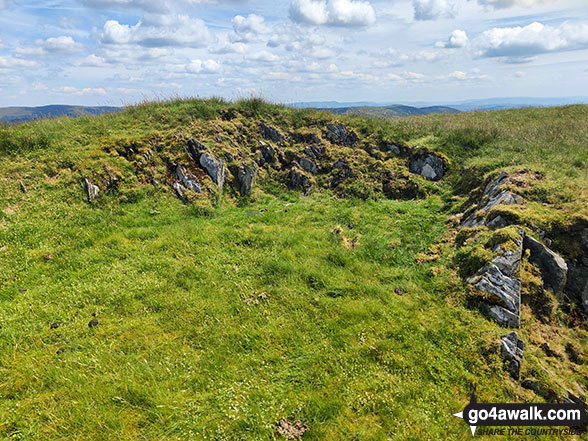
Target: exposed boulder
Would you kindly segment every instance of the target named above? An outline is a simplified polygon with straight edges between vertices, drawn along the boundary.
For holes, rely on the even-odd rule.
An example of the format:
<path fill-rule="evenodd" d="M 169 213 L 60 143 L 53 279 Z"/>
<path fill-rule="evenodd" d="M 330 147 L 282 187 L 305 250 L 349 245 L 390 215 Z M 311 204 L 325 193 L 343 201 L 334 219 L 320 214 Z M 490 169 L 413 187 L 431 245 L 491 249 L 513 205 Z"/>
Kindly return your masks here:
<path fill-rule="evenodd" d="M 271 145 L 269 145 L 262 141 L 260 150 L 261 154 L 261 157 L 259 161 L 259 165 L 262 166 L 267 163 L 274 164 L 277 162 L 276 151 Z"/>
<path fill-rule="evenodd" d="M 383 147 L 383 151 L 386 152 L 391 152 L 395 155 L 397 155 L 397 156 L 402 154 L 404 150 L 404 148 L 392 143 L 388 144 L 387 144 Z"/>
<path fill-rule="evenodd" d="M 562 292 L 566 284 L 568 268 L 566 263 L 563 258 L 535 239 L 529 236 L 525 236 L 523 244 L 525 249 L 530 251 L 529 261 L 537 265 L 541 271 L 545 289 L 551 289 L 556 295 Z"/>
<path fill-rule="evenodd" d="M 441 156 L 430 153 L 416 157 L 411 160 L 408 165 L 410 172 L 421 175 L 426 179 L 432 181 L 438 181 L 445 175 L 446 161 Z"/>
<path fill-rule="evenodd" d="M 260 131 L 263 138 L 277 143 L 283 141 L 284 138 L 282 134 L 276 129 L 275 128 L 268 125 L 264 122 L 263 121 L 260 125 Z"/>
<path fill-rule="evenodd" d="M 254 164 L 245 164 L 241 167 L 239 167 L 237 174 L 237 180 L 238 178 L 240 192 L 242 196 L 246 196 L 250 194 L 253 186 L 256 180 L 258 172 L 258 167 Z"/>
<path fill-rule="evenodd" d="M 176 174 L 181 183 L 182 189 L 176 186 L 177 182 L 174 184 L 174 188 L 180 197 L 180 198 L 184 199 L 185 195 L 180 195 L 186 188 L 191 190 L 197 193 L 203 193 L 201 186 L 197 183 L 196 179 L 182 164 L 178 164 L 176 168 Z"/>
<path fill-rule="evenodd" d="M 321 148 L 314 144 L 313 144 L 304 148 L 304 154 L 305 154 L 312 159 L 316 160 L 320 160 L 324 154 L 325 152 L 324 148 Z"/>
<path fill-rule="evenodd" d="M 584 310 L 588 315 L 588 258 L 584 258 L 578 261 L 569 263 L 568 266 L 567 282 L 564 290 L 571 295 L 578 303 L 582 304 Z"/>
<path fill-rule="evenodd" d="M 86 178 L 84 178 L 83 181 L 88 200 L 88 202 L 92 202 L 96 200 L 99 196 L 100 190 L 98 186 L 93 184 Z"/>
<path fill-rule="evenodd" d="M 305 173 L 305 172 L 295 165 L 290 171 L 289 176 L 289 186 L 291 189 L 295 189 L 303 191 L 306 195 L 312 188 L 312 183 L 309 177 Z"/>
<path fill-rule="evenodd" d="M 187 148 L 189 153 L 192 157 L 193 161 L 199 164 L 200 154 L 201 156 L 202 152 L 206 151 L 206 146 L 205 146 L 194 138 L 190 138 L 187 142 Z"/>
<path fill-rule="evenodd" d="M 353 147 L 359 139 L 357 135 L 354 131 L 348 131 L 343 124 L 337 123 L 339 124 L 327 124 L 326 128 L 327 130 L 326 137 L 331 143 L 351 147 Z"/>
<path fill-rule="evenodd" d="M 345 181 L 352 176 L 352 172 L 351 168 L 348 163 L 344 160 L 337 160 L 333 166 L 333 170 L 336 170 L 330 184 L 332 188 L 334 188 L 341 184 Z"/>
<path fill-rule="evenodd" d="M 523 360 L 524 352 L 524 342 L 518 338 L 517 332 L 512 332 L 501 338 L 501 356 L 508 364 L 508 370 L 512 378 L 516 380 L 520 379 L 520 372 Z"/>
<path fill-rule="evenodd" d="M 493 260 L 485 265 L 472 277 L 466 280 L 477 289 L 485 294 L 489 302 L 485 311 L 502 326 L 509 327 L 520 327 L 520 319 L 521 288 L 520 275 L 520 268 L 523 246 L 523 231 L 515 242 L 515 249 L 506 248 L 499 244 L 492 251 L 499 254 Z"/>
<path fill-rule="evenodd" d="M 214 157 L 207 153 L 201 153 L 199 160 L 200 165 L 206 170 L 208 174 L 218 186 L 222 190 L 225 182 L 227 173 L 224 162 L 222 159 Z"/>
<path fill-rule="evenodd" d="M 479 226 L 486 225 L 492 228 L 500 228 L 505 226 L 509 223 L 499 215 L 491 219 L 487 219 L 488 213 L 495 207 L 499 205 L 521 205 L 525 202 L 522 197 L 507 190 L 503 190 L 502 187 L 507 181 L 509 176 L 506 172 L 502 172 L 498 177 L 488 183 L 485 188 L 481 199 L 477 205 L 475 210 L 462 222 L 462 227 L 472 228 Z"/>
<path fill-rule="evenodd" d="M 315 175 L 318 173 L 318 168 L 316 164 L 312 161 L 308 159 L 305 157 L 300 157 L 299 162 L 300 166 L 307 172 L 312 174 Z"/>
<path fill-rule="evenodd" d="M 179 181 L 175 181 L 172 185 L 172 187 L 176 193 L 176 194 L 180 200 L 181 199 L 183 202 L 187 202 L 187 198 L 185 193 L 186 189 Z"/>

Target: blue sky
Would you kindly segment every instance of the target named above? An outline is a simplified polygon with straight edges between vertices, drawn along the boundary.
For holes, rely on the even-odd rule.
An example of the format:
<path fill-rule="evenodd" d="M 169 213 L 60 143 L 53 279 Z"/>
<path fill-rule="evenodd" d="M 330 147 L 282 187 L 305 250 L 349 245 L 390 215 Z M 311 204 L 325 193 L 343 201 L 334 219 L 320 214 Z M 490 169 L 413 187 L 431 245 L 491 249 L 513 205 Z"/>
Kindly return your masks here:
<path fill-rule="evenodd" d="M 213 0 L 61 0 L 42 1 L 0 0 L 0 106 L 61 103 L 93 105 L 119 105 L 157 97 L 218 95 L 228 98 L 257 95 L 279 102 L 316 101 L 439 102 L 491 97 L 528 96 L 588 96 L 588 5 L 586 0 L 292 0 L 281 1 Z"/>

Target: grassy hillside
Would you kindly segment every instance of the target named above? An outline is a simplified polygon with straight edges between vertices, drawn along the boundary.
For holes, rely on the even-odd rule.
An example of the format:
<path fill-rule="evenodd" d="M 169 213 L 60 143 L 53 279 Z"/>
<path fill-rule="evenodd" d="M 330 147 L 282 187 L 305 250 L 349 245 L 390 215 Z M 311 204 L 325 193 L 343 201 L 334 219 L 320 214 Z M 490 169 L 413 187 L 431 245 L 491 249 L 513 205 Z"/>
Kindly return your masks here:
<path fill-rule="evenodd" d="M 434 106 L 418 108 L 416 107 L 401 105 L 379 106 L 359 106 L 324 109 L 335 114 L 346 115 L 356 115 L 372 117 L 394 118 L 410 116 L 445 113 L 454 114 L 459 112 L 459 111 L 450 107 L 440 106 Z"/>
<path fill-rule="evenodd" d="M 553 248 L 570 260 L 584 254 L 568 233 L 588 219 L 588 106 L 444 115 L 386 120 L 286 108 L 254 100 L 227 103 L 215 99 L 149 103 L 100 117 L 61 118 L 0 129 L 0 439 L 69 440 L 262 440 L 285 439 L 275 431 L 281 418 L 301 421 L 309 428 L 302 440 L 377 440 L 470 439 L 469 427 L 451 414 L 463 410 L 469 399 L 471 382 L 477 383 L 478 399 L 485 402 L 543 402 L 560 398 L 569 392 L 582 396 L 588 388 L 588 372 L 584 359 L 588 337 L 586 317 L 579 306 L 561 296 L 549 317 L 538 316 L 532 299 L 524 301 L 520 336 L 527 344 L 520 382 L 511 379 L 500 357 L 500 338 L 509 332 L 485 316 L 462 274 L 492 232 L 480 227 L 465 246 L 457 228 L 460 217 L 479 197 L 488 178 L 503 170 L 521 178 L 517 191 L 529 202 L 509 208 L 508 215 L 530 232 L 541 229 L 553 239 Z M 407 156 L 393 154 L 387 146 L 393 143 L 412 155 L 431 150 L 448 159 L 449 171 L 435 183 L 407 171 Z M 187 149 L 194 139 L 227 163 L 228 178 L 222 191 L 191 158 Z M 290 188 L 292 164 L 313 142 L 325 149 L 316 176 L 301 172 L 311 185 L 305 192 Z M 237 167 L 259 161 L 269 143 L 284 159 L 262 165 L 251 195 L 240 195 Z M 183 202 L 174 191 L 176 164 L 183 164 L 203 188 L 203 194 L 187 191 Z M 329 141 L 326 126 L 339 121 L 358 136 L 354 146 Z M 538 292 L 532 266 L 525 259 L 524 298 Z M 261 141 L 261 121 L 280 131 L 283 142 Z M 100 187 L 100 197 L 89 204 L 81 179 L 86 178 Z M 523 380 L 536 379 L 556 398 L 522 387 Z M 340 160 L 349 166 L 351 176 L 336 186 L 342 170 L 334 165 Z M 555 354 L 548 355 L 541 347 L 547 341 Z"/>
<path fill-rule="evenodd" d="M 76 117 L 81 116 L 99 115 L 105 113 L 119 112 L 123 109 L 117 107 L 103 106 L 92 107 L 86 106 L 60 105 L 47 105 L 49 106 L 31 107 L 8 107 L 0 108 L 0 122 L 9 123 L 19 123 L 38 119 L 59 117 L 64 116 Z"/>

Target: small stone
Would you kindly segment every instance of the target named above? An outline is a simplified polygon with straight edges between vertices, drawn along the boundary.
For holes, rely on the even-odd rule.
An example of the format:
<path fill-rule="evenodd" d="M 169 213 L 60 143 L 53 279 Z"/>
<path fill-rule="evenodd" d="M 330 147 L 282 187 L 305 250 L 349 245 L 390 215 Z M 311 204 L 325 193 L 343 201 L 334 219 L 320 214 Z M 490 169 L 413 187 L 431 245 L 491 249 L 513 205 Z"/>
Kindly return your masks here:
<path fill-rule="evenodd" d="M 63 348 L 59 348 L 56 352 L 57 355 L 59 355 L 65 352 L 65 349 Z"/>
<path fill-rule="evenodd" d="M 17 290 L 21 293 L 24 293 L 28 291 L 26 288 L 20 288 Z"/>
<path fill-rule="evenodd" d="M 93 184 L 86 178 L 83 179 L 83 180 L 88 200 L 88 202 L 90 202 L 94 201 L 98 198 L 100 190 L 99 187 Z"/>
<path fill-rule="evenodd" d="M 524 353 L 524 342 L 518 338 L 517 332 L 512 332 L 501 338 L 501 357 L 509 363 L 508 370 L 513 379 L 518 380 L 520 376 L 520 372 Z"/>
<path fill-rule="evenodd" d="M 50 325 L 50 329 L 57 329 L 60 325 L 59 323 L 55 322 Z"/>
<path fill-rule="evenodd" d="M 20 184 L 20 188 L 22 193 L 27 193 L 27 190 L 23 182 L 18 183 Z"/>
<path fill-rule="evenodd" d="M 350 223 L 349 225 L 348 223 L 348 228 L 350 229 L 354 229 L 354 224 Z"/>
<path fill-rule="evenodd" d="M 88 324 L 89 327 L 92 328 L 97 326 L 99 322 L 98 321 L 96 317 L 94 317 Z"/>
<path fill-rule="evenodd" d="M 395 288 L 394 292 L 398 295 L 402 296 L 404 293 L 404 292 L 401 288 L 397 287 L 398 288 Z"/>

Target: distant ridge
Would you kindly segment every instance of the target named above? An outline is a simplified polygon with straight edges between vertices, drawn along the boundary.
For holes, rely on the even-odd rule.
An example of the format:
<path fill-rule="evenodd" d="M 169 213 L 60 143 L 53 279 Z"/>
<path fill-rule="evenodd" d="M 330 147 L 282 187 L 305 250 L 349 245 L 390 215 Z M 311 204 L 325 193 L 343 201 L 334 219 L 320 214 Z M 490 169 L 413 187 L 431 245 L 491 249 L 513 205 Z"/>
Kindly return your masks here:
<path fill-rule="evenodd" d="M 37 119 L 52 118 L 62 116 L 69 116 L 74 117 L 95 115 L 118 112 L 123 109 L 119 107 L 105 106 L 96 106 L 92 107 L 69 105 L 48 105 L 37 107 L 10 107 L 0 108 L 0 121 L 6 123 L 12 123 L 10 124 L 25 122 Z"/>
<path fill-rule="evenodd" d="M 451 114 L 460 113 L 460 111 L 451 107 L 441 106 L 430 106 L 421 108 L 402 105 L 392 105 L 388 106 L 354 106 L 348 107 L 326 108 L 318 109 L 329 111 L 335 114 L 352 114 L 376 117 L 386 117 L 390 118 L 430 114 L 435 113 L 449 113 Z"/>

